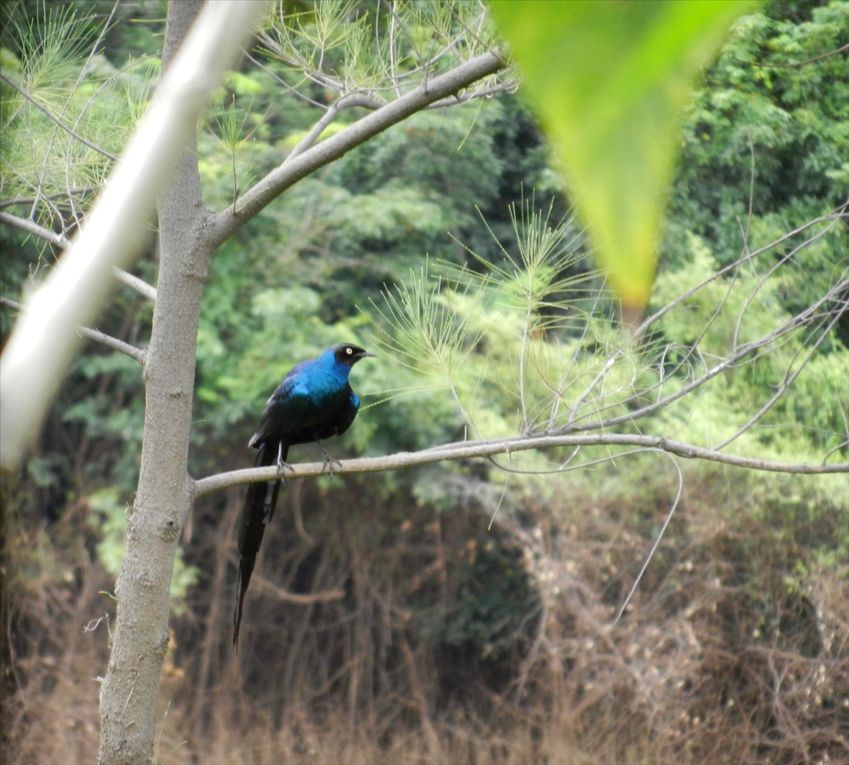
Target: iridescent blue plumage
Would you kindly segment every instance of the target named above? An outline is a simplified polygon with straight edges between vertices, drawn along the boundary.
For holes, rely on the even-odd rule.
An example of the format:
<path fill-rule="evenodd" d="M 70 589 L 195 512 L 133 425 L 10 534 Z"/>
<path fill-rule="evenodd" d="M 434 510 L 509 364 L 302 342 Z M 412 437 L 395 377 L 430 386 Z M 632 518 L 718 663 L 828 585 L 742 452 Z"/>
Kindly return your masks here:
<path fill-rule="evenodd" d="M 266 402 L 257 431 L 248 444 L 257 450 L 255 464 L 262 467 L 277 463 L 282 470 L 291 445 L 320 441 L 345 432 L 353 422 L 359 409 L 360 400 L 350 387 L 348 380 L 352 366 L 361 359 L 373 355 L 353 345 L 338 345 L 328 349 L 318 357 L 298 364 L 288 373 Z M 248 488 L 239 529 L 238 544 L 239 554 L 239 595 L 234 617 L 233 644 L 237 645 L 244 598 L 266 526 L 273 516 L 281 483 L 280 479 L 267 484 L 253 483 Z"/>
<path fill-rule="evenodd" d="M 360 400 L 353 392 L 348 382 L 349 373 L 354 363 L 369 354 L 361 348 L 343 345 L 330 348 L 317 358 L 299 364 L 290 371 L 268 400 L 262 414 L 259 428 L 250 441 L 250 447 L 259 448 L 270 442 L 280 442 L 285 450 L 292 445 L 317 441 L 341 434 L 348 429 L 356 416 Z"/>

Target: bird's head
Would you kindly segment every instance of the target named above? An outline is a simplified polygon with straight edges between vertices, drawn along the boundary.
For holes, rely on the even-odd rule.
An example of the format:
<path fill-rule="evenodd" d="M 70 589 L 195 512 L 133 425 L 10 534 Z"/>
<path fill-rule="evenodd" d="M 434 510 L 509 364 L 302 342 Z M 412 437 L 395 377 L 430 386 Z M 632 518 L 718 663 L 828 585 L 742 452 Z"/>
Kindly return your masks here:
<path fill-rule="evenodd" d="M 373 357 L 375 355 L 358 346 L 351 344 L 340 344 L 332 348 L 335 363 L 341 365 L 350 367 L 358 361 L 367 357 Z"/>

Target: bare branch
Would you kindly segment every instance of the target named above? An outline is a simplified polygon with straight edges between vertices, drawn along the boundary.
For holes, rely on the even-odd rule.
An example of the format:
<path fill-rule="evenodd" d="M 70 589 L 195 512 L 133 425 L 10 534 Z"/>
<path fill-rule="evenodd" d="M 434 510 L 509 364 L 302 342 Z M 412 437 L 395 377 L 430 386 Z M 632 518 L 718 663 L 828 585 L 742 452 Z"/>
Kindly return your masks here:
<path fill-rule="evenodd" d="M 0 223 L 5 223 L 42 239 L 52 244 L 64 248 L 71 242 L 64 235 L 51 231 L 29 219 L 18 217 L 0 210 Z M 156 289 L 139 278 L 117 267 L 113 267 L 113 274 L 119 281 L 135 290 L 152 302 L 156 301 Z"/>
<path fill-rule="evenodd" d="M 514 81 L 505 81 L 497 83 L 485 88 L 481 88 L 467 93 L 458 93 L 435 102 L 429 105 L 427 109 L 439 109 L 454 106 L 476 100 L 488 98 L 501 93 L 515 93 L 518 87 L 518 82 Z"/>
<path fill-rule="evenodd" d="M 0 211 L 0 223 L 4 223 L 44 240 L 52 244 L 63 248 L 68 245 L 70 240 L 62 234 L 59 234 L 38 224 L 30 219 L 16 216 L 6 212 Z"/>
<path fill-rule="evenodd" d="M 86 327 L 80 327 L 79 332 L 84 336 L 131 357 L 141 365 L 144 366 L 146 358 L 146 354 L 144 350 L 131 345 L 117 338 L 105 334 L 98 330 Z"/>
<path fill-rule="evenodd" d="M 807 222 L 777 239 L 755 250 L 747 252 L 735 261 L 720 269 L 703 281 L 683 293 L 644 320 L 634 332 L 635 337 L 641 336 L 648 328 L 676 306 L 691 297 L 708 284 L 735 270 L 750 260 L 776 247 L 799 234 L 820 223 L 828 221 L 829 225 L 815 234 L 795 248 L 797 252 L 823 236 L 846 215 L 849 205 L 849 199 L 837 208 L 826 214 Z"/>
<path fill-rule="evenodd" d="M 633 434 L 604 433 L 600 434 L 522 436 L 485 441 L 468 441 L 451 443 L 415 452 L 402 452 L 386 456 L 352 459 L 334 464 L 333 474 L 364 473 L 403 469 L 450 460 L 454 461 L 536 449 L 583 446 L 635 446 L 664 452 L 688 459 L 699 459 L 754 470 L 793 474 L 825 474 L 849 472 L 849 463 L 827 464 L 794 463 L 765 460 L 730 454 L 662 437 Z M 243 469 L 212 475 L 194 482 L 193 495 L 195 499 L 226 488 L 249 483 L 274 480 L 277 476 L 277 467 Z M 326 464 L 322 462 L 294 464 L 286 476 L 297 477 L 314 477 L 326 473 Z"/>
<path fill-rule="evenodd" d="M 156 302 L 157 296 L 157 289 L 140 278 L 116 266 L 113 269 L 113 274 L 118 281 L 127 286 L 133 289 L 151 302 Z"/>
<path fill-rule="evenodd" d="M 833 49 L 798 62 L 774 63 L 762 63 L 755 61 L 744 60 L 737 58 L 736 61 L 741 64 L 761 68 L 800 68 L 830 57 L 836 55 L 846 52 L 849 48 L 849 43 L 845 43 L 837 48 Z"/>
<path fill-rule="evenodd" d="M 79 333 L 88 338 L 129 356 L 143 366 L 145 362 L 146 355 L 144 350 L 136 347 L 119 339 L 104 333 L 98 330 L 87 327 L 79 327 Z M 0 304 L 5 305 L 18 311 L 25 310 L 25 305 L 13 300 L 0 296 Z"/>
<path fill-rule="evenodd" d="M 278 599 L 284 602 L 294 603 L 304 605 L 309 604 L 329 602 L 343 598 L 345 594 L 344 590 L 338 589 L 328 590 L 311 593 L 294 593 L 287 589 L 276 584 L 267 578 L 255 573 L 253 580 L 257 583 L 259 592 L 266 592 L 271 594 Z"/>
<path fill-rule="evenodd" d="M 38 198 L 32 197 L 18 197 L 0 201 L 0 210 L 10 206 L 23 205 L 31 206 L 40 200 L 69 199 L 76 195 L 83 195 L 96 190 L 96 187 L 83 187 L 79 188 L 70 188 L 63 192 L 47 195 L 42 195 Z"/>
<path fill-rule="evenodd" d="M 844 311 L 849 307 L 849 299 L 842 301 L 839 307 L 813 344 L 809 346 L 804 346 L 805 355 L 801 362 L 796 368 L 791 370 L 792 365 L 802 353 L 802 348 L 795 355 L 781 383 L 773 394 L 752 416 L 731 435 L 718 444 L 714 448 L 721 449 L 728 445 L 750 429 L 776 404 L 792 385 L 825 340 L 829 335 Z"/>
<path fill-rule="evenodd" d="M 778 327 L 757 339 L 736 347 L 733 352 L 703 373 L 674 392 L 625 414 L 576 426 L 583 418 L 579 418 L 570 425 L 563 428 L 561 432 L 578 429 L 585 431 L 604 429 L 632 422 L 637 418 L 644 417 L 663 408 L 690 393 L 718 375 L 739 365 L 746 360 L 751 361 L 766 348 L 795 330 L 811 322 L 819 316 L 820 309 L 823 305 L 833 301 L 849 287 L 849 279 L 842 279 L 813 304 Z M 623 402 L 619 401 L 610 406 L 620 406 Z"/>
<path fill-rule="evenodd" d="M 473 83 L 504 68 L 505 62 L 493 52 L 487 52 L 459 65 L 372 112 L 333 136 L 328 138 L 271 171 L 243 195 L 234 209 L 230 207 L 214 216 L 208 232 L 213 244 L 219 244 L 228 238 L 280 194 L 306 175 L 336 159 L 375 135 L 435 102 L 459 91 Z"/>
<path fill-rule="evenodd" d="M 281 166 L 286 166 L 296 157 L 312 146 L 320 135 L 336 118 L 343 109 L 358 106 L 373 109 L 380 108 L 383 104 L 365 93 L 351 93 L 342 97 L 334 104 L 327 108 L 326 112 L 315 124 L 304 138 L 300 141 L 286 158 Z"/>
<path fill-rule="evenodd" d="M 635 578 L 633 583 L 613 621 L 610 626 L 618 624 L 626 610 L 660 544 L 680 502 L 683 493 L 684 485 L 683 474 L 676 458 L 669 456 L 677 473 L 677 490 L 675 498 L 660 529 L 657 534 L 640 570 Z"/>

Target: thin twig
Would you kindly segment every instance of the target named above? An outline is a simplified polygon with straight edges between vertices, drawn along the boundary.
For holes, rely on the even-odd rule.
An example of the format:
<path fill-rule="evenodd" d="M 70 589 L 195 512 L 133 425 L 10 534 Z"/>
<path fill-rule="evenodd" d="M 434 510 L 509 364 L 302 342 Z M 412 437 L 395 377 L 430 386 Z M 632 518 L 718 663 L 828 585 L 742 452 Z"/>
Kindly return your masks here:
<path fill-rule="evenodd" d="M 140 364 L 144 365 L 146 356 L 145 351 L 119 339 L 92 328 L 86 327 L 79 327 L 79 333 L 88 338 L 131 357 Z M 5 305 L 18 311 L 23 311 L 26 307 L 25 305 L 5 297 L 0 296 L 0 304 Z"/>
<path fill-rule="evenodd" d="M 798 250 L 812 243 L 823 236 L 846 215 L 849 204 L 848 200 L 830 212 L 807 222 L 767 244 L 742 256 L 733 262 L 715 272 L 698 284 L 679 295 L 672 301 L 645 319 L 634 332 L 635 337 L 640 337 L 647 329 L 680 303 L 688 299 L 704 287 L 752 259 L 772 249 L 812 227 L 823 222 L 829 221 L 829 225 L 796 248 Z"/>
<path fill-rule="evenodd" d="M 28 218 L 24 218 L 7 213 L 9 212 L 0 211 L 0 223 L 5 223 L 16 228 L 46 241 L 52 244 L 63 248 L 68 245 L 70 240 L 62 234 L 57 233 L 44 227 Z"/>
<path fill-rule="evenodd" d="M 830 321 L 820 333 L 816 341 L 810 346 L 804 345 L 805 357 L 796 369 L 787 372 L 784 379 L 772 396 L 742 425 L 730 436 L 715 445 L 715 449 L 721 449 L 734 441 L 756 424 L 780 399 L 792 385 L 811 359 L 817 350 L 829 335 L 843 312 L 849 304 L 849 299 L 842 302 L 843 310 L 836 310 Z M 800 348 L 790 365 L 801 355 L 803 349 Z"/>
<path fill-rule="evenodd" d="M 0 201 L 0 209 L 4 209 L 7 207 L 19 205 L 30 205 L 40 200 L 51 200 L 68 198 L 69 199 L 73 196 L 86 194 L 96 190 L 98 187 L 90 186 L 88 187 L 70 188 L 65 191 L 49 195 L 41 195 L 38 199 L 34 197 L 18 197 Z"/>
<path fill-rule="evenodd" d="M 54 232 L 40 225 L 29 219 L 19 217 L 0 210 L 0 223 L 5 223 L 42 239 L 56 246 L 63 248 L 70 244 L 70 240 L 62 234 Z M 120 268 L 114 266 L 113 273 L 119 281 L 135 290 L 152 302 L 156 300 L 156 289 L 139 278 Z"/>
<path fill-rule="evenodd" d="M 619 623 L 648 567 L 655 554 L 679 504 L 683 491 L 684 483 L 681 468 L 674 456 L 668 455 L 677 471 L 678 485 L 676 496 L 645 560 L 621 606 L 610 626 L 614 626 Z"/>
<path fill-rule="evenodd" d="M 593 422 L 581 424 L 573 423 L 570 428 L 585 431 L 604 429 L 628 423 L 657 411 L 685 396 L 711 379 L 722 373 L 738 366 L 745 361 L 751 362 L 762 349 L 773 344 L 786 335 L 818 317 L 821 306 L 831 301 L 849 287 L 849 280 L 841 280 L 816 302 L 778 327 L 758 339 L 739 346 L 729 355 L 707 370 L 700 376 L 683 385 L 676 391 L 651 403 L 624 414 Z M 617 407 L 624 402 L 617 402 Z"/>
<path fill-rule="evenodd" d="M 736 58 L 737 63 L 760 68 L 800 68 L 833 56 L 838 55 L 849 50 L 849 42 L 835 49 L 830 50 L 807 59 L 798 62 L 774 63 L 762 63 L 755 61 Z"/>
<path fill-rule="evenodd" d="M 157 296 L 157 289 L 140 278 L 118 267 L 113 267 L 113 274 L 118 281 L 136 291 L 151 302 L 156 302 Z"/>
<path fill-rule="evenodd" d="M 374 110 L 384 105 L 380 102 L 364 93 L 349 93 L 327 108 L 324 115 L 319 119 L 284 160 L 283 167 L 313 145 L 321 134 L 336 118 L 343 109 L 358 106 Z"/>

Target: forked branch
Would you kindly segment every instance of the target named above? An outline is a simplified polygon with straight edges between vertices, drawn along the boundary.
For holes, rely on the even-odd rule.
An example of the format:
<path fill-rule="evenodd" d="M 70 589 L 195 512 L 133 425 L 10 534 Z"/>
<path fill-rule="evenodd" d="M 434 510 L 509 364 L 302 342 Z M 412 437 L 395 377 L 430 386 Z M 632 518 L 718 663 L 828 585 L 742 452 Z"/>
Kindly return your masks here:
<path fill-rule="evenodd" d="M 210 240 L 215 246 L 226 240 L 284 191 L 315 170 L 335 160 L 379 133 L 436 102 L 459 92 L 470 85 L 504 68 L 507 63 L 494 52 L 486 52 L 426 81 L 421 85 L 366 115 L 336 134 L 289 158 L 259 181 L 241 197 L 235 206 L 231 206 L 213 216 L 209 230 Z"/>

